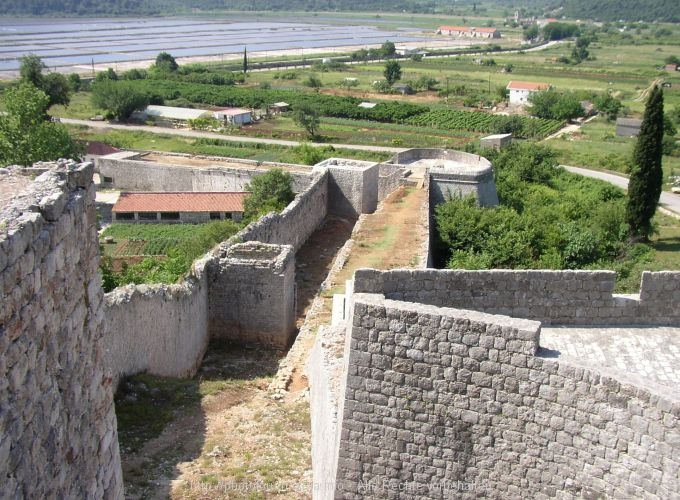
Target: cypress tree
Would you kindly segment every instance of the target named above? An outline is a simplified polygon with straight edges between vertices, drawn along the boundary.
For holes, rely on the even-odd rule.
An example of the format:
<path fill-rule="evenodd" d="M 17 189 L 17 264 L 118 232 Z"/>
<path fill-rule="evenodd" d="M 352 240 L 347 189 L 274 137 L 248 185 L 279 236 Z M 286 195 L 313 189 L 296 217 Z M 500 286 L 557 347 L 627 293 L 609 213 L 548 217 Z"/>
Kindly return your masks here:
<path fill-rule="evenodd" d="M 636 142 L 633 154 L 633 165 L 628 188 L 628 199 L 626 211 L 626 218 L 629 225 L 631 239 L 635 241 L 646 241 L 651 233 L 651 222 L 656 210 L 662 189 L 663 176 L 662 169 L 662 142 L 664 131 L 663 92 L 659 86 L 654 86 L 648 98 L 639 135 Z"/>
<path fill-rule="evenodd" d="M 247 52 L 246 47 L 244 47 L 243 60 L 243 73 L 246 74 L 248 69 L 248 65 Z"/>

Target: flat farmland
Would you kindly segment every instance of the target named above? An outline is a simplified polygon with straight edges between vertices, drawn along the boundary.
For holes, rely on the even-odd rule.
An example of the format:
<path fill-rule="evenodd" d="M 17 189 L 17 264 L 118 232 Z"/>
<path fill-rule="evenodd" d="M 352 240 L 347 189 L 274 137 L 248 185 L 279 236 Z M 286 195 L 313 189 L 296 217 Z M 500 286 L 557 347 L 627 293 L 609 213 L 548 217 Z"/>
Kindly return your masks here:
<path fill-rule="evenodd" d="M 241 57 L 246 47 L 250 56 L 281 55 L 281 51 L 292 55 L 299 56 L 342 48 L 344 53 L 349 48 L 378 46 L 388 39 L 397 44 L 411 43 L 427 45 L 437 41 L 433 34 L 436 25 L 429 30 L 411 27 L 390 28 L 362 25 L 309 22 L 244 21 L 225 19 L 152 19 L 42 19 L 20 20 L 4 19 L 0 29 L 0 76 L 14 77 L 19 67 L 18 58 L 29 53 L 37 54 L 50 69 L 62 72 L 85 72 L 113 66 L 115 70 L 130 67 L 130 63 L 148 63 L 154 60 L 159 52 L 165 51 L 180 59 L 194 58 L 233 59 Z M 450 45 L 456 45 L 457 40 L 451 40 Z"/>

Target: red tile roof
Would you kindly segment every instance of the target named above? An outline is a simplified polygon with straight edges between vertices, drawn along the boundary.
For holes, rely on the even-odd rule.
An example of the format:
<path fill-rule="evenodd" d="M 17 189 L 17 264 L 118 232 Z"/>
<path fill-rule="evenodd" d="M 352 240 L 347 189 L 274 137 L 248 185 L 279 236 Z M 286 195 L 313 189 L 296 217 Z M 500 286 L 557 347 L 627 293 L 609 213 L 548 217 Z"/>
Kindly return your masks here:
<path fill-rule="evenodd" d="M 514 90 L 530 90 L 528 91 L 547 90 L 551 85 L 546 83 L 524 82 L 516 81 L 512 81 L 507 85 L 507 89 Z"/>
<path fill-rule="evenodd" d="M 243 201 L 250 193 L 242 192 L 138 192 L 134 193 L 122 192 L 112 210 L 117 213 L 122 212 L 243 212 Z"/>
<path fill-rule="evenodd" d="M 449 31 L 468 32 L 489 33 L 493 33 L 497 31 L 497 28 L 481 27 L 472 27 L 450 26 L 442 26 L 438 28 L 438 31 Z"/>

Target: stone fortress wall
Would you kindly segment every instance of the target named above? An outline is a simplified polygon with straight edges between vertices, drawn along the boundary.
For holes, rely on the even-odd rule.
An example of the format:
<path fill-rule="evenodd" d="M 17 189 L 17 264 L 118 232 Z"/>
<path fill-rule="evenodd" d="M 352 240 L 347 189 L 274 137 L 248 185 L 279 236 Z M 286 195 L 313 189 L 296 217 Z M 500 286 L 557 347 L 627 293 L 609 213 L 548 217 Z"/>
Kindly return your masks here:
<path fill-rule="evenodd" d="M 270 273 L 271 282 L 286 285 L 258 294 L 262 300 L 256 314 L 243 315 L 241 323 L 236 321 L 231 311 L 225 311 L 226 299 L 231 307 L 247 312 L 246 305 L 253 306 L 256 300 L 242 285 L 241 301 L 235 294 L 236 284 L 262 283 L 264 263 L 237 264 L 228 258 L 230 249 L 239 243 L 252 242 L 289 246 L 295 252 L 318 227 L 326 215 L 328 172 L 317 171 L 306 188 L 281 214 L 270 214 L 249 225 L 194 264 L 187 278 L 180 284 L 129 285 L 118 288 L 106 294 L 106 358 L 117 382 L 120 377 L 146 371 L 158 375 L 183 377 L 193 375 L 199 366 L 211 337 L 225 337 L 227 325 L 237 326 L 240 332 L 251 332 L 265 324 L 282 325 L 278 330 L 272 328 L 262 332 L 260 343 L 282 347 L 288 345 L 295 324 L 290 319 L 295 303 L 295 285 L 290 276 L 281 283 L 273 279 L 280 273 Z M 289 276 L 294 266 L 294 256 L 287 260 L 285 274 Z M 248 341 L 254 342 L 259 340 L 249 333 Z"/>
<path fill-rule="evenodd" d="M 308 366 L 310 393 L 314 484 L 321 486 L 313 498 L 552 498 L 671 498 L 680 488 L 678 453 L 680 449 L 680 392 L 602 370 L 548 357 L 539 350 L 540 324 L 613 325 L 680 325 L 680 272 L 644 272 L 639 294 L 614 295 L 615 273 L 607 271 L 547 271 L 379 270 L 361 269 L 346 289 L 344 317 L 334 313 L 334 325 L 320 329 Z M 437 153 L 408 153 L 398 160 L 408 166 L 421 158 L 437 159 Z M 430 205 L 442 201 L 435 195 L 431 195 Z M 437 190 L 434 179 L 429 189 Z"/>
<path fill-rule="evenodd" d="M 643 272 L 640 294 L 614 295 L 616 273 L 612 271 L 493 270 L 489 271 L 445 270 L 398 270 L 382 271 L 363 269 L 355 272 L 354 291 L 358 293 L 379 293 L 390 299 L 447 307 L 451 307 L 536 320 L 546 324 L 585 325 L 680 325 L 680 272 Z"/>
<path fill-rule="evenodd" d="M 429 174 L 430 196 L 430 204 L 435 205 L 451 199 L 473 195 L 481 206 L 493 206 L 498 205 L 498 198 L 494 181 L 492 165 L 487 159 L 478 155 L 458 151 L 421 148 L 423 149 L 412 149 L 396 154 L 390 163 L 412 168 L 426 168 Z"/>
<path fill-rule="evenodd" d="M 337 453 L 337 471 L 328 472 L 329 457 L 315 457 L 315 481 L 335 483 L 337 490 L 318 493 L 315 498 L 552 498 L 671 498 L 680 488 L 678 473 L 680 465 L 680 403 L 677 398 L 635 385 L 594 370 L 537 356 L 540 324 L 532 321 L 386 299 L 378 294 L 355 294 L 351 301 L 345 348 L 346 389 L 339 409 L 342 415 Z"/>
<path fill-rule="evenodd" d="M 613 276 L 605 272 L 484 271 L 361 271 L 349 288 L 345 323 L 321 330 L 310 363 L 314 479 L 317 484 L 336 481 L 343 490 L 316 492 L 318 498 L 370 497 L 437 498 L 451 495 L 443 481 L 457 480 L 492 487 L 487 496 L 597 495 L 663 497 L 677 490 L 680 400 L 604 374 L 537 356 L 539 325 L 530 321 L 446 308 L 451 305 L 559 322 L 589 314 L 608 322 L 617 311 L 626 318 L 646 318 L 650 323 L 677 324 L 677 273 L 646 273 L 639 296 L 612 296 Z M 396 169 L 381 175 L 380 166 L 334 165 L 312 169 L 300 194 L 281 214 L 264 217 L 196 262 L 187 278 L 180 284 L 121 287 L 103 298 L 97 273 L 98 255 L 91 165 L 43 174 L 32 188 L 34 193 L 0 214 L 12 222 L 0 235 L 0 288 L 4 292 L 0 341 L 0 367 L 5 373 L 1 410 L 0 467 L 19 496 L 123 497 L 111 388 L 119 376 L 143 371 L 188 377 L 197 369 L 210 336 L 220 334 L 218 292 L 226 293 L 235 276 L 247 284 L 257 283 L 263 267 L 282 283 L 275 314 L 286 324 L 295 293 L 289 278 L 292 256 L 328 213 L 365 209 L 379 199 L 381 177 L 392 177 Z M 441 484 L 443 493 L 357 491 L 358 485 L 381 488 L 383 479 L 411 486 Z M 252 245 L 262 249 L 252 267 L 241 265 L 234 276 L 221 270 L 231 257 L 242 261 Z M 250 286 L 243 294 L 243 304 L 263 303 Z M 269 333 L 265 342 L 276 343 L 278 333 Z M 98 346 L 110 346 L 105 357 Z M 582 301 L 587 294 L 591 310 Z"/>
<path fill-rule="evenodd" d="M 271 162 L 263 162 L 241 159 L 229 159 L 228 166 L 224 166 L 224 158 L 186 155 L 173 153 L 164 153 L 160 156 L 172 159 L 174 163 L 163 163 L 163 159 L 151 160 L 144 159 L 148 153 L 129 151 L 124 151 L 100 157 L 96 162 L 96 169 L 101 177 L 101 187 L 130 191 L 187 192 L 234 191 L 245 191 L 245 185 L 251 181 L 254 176 L 259 175 L 272 168 L 280 168 L 291 173 L 293 180 L 293 189 L 296 193 L 305 190 L 313 167 Z M 205 166 L 191 166 L 191 160 L 200 160 Z M 187 158 L 187 165 L 180 165 L 183 158 Z"/>
<path fill-rule="evenodd" d="M 0 269 L 0 406 L 0 473 L 2 498 L 123 498 L 123 487 L 110 373 L 106 371 L 101 350 L 103 342 L 103 294 L 98 270 L 99 258 L 91 164 L 59 163 L 53 171 L 42 174 L 19 196 L 0 210 Z"/>

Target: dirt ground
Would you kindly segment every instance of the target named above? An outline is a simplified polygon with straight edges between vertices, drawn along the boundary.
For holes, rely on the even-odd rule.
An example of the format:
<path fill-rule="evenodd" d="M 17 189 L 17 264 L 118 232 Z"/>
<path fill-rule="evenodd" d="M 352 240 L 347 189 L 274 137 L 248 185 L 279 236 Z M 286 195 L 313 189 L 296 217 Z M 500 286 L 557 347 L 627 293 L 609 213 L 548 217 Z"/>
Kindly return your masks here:
<path fill-rule="evenodd" d="M 393 268 L 418 266 L 427 238 L 423 222 L 427 217 L 425 201 L 426 190 L 400 187 L 374 214 L 362 216 L 355 227 L 354 220 L 330 217 L 297 254 L 298 322 L 301 333 L 288 354 L 240 347 L 211 345 L 196 380 L 217 381 L 226 386 L 196 403 L 177 408 L 173 419 L 158 437 L 150 440 L 137 452 L 121 449 L 127 498 L 256 499 L 272 498 L 303 499 L 311 498 L 311 436 L 307 381 L 304 370 L 312 345 L 317 325 L 329 322 L 332 293 L 340 288 L 357 267 Z M 351 253 L 336 276 L 326 280 L 332 287 L 320 292 L 321 282 L 326 278 L 338 252 L 351 236 Z M 283 379 L 283 394 L 276 382 Z"/>
<path fill-rule="evenodd" d="M 250 165 L 246 162 L 218 161 L 220 160 L 193 156 L 183 156 L 165 155 L 157 153 L 148 153 L 143 155 L 138 158 L 142 161 L 146 161 L 155 162 L 180 166 L 205 168 L 218 167 L 260 170 L 266 170 L 276 167 L 271 167 L 267 165 Z M 309 173 L 312 168 L 296 168 L 292 166 L 286 169 L 293 172 Z"/>

